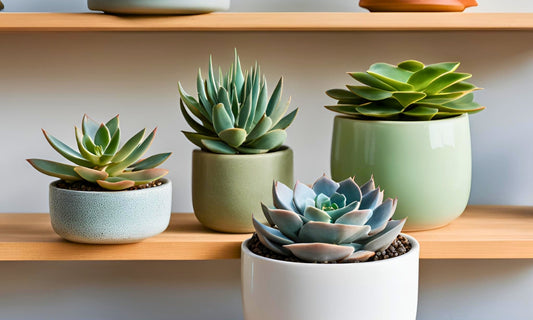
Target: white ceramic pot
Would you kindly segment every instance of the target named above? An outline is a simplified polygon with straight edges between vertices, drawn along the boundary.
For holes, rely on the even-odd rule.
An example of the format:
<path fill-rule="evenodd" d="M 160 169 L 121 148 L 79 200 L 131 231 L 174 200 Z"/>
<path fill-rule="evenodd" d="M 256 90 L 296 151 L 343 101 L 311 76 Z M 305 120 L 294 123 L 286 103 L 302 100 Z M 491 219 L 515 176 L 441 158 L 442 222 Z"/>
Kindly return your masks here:
<path fill-rule="evenodd" d="M 319 320 L 342 319 L 387 320 L 416 320 L 418 290 L 419 244 L 414 238 L 404 235 L 412 243 L 412 249 L 407 253 L 398 257 L 380 261 L 344 264 L 321 264 L 288 262 L 270 259 L 252 253 L 247 246 L 248 240 L 241 245 L 241 273 L 244 320 Z"/>

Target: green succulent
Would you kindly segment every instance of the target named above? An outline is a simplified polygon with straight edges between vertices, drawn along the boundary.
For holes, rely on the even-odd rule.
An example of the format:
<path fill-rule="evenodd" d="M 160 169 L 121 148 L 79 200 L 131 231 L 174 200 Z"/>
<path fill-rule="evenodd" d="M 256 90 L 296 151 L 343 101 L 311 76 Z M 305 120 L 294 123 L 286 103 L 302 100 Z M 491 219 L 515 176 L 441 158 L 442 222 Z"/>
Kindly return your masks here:
<path fill-rule="evenodd" d="M 154 138 L 157 128 L 155 129 L 145 138 L 146 129 L 141 130 L 119 148 L 121 135 L 118 115 L 106 123 L 99 124 L 84 114 L 82 121 L 82 129 L 75 127 L 76 140 L 79 152 L 73 149 L 53 136 L 42 130 L 47 141 L 57 152 L 77 166 L 69 165 L 41 159 L 26 159 L 30 164 L 40 172 L 50 176 L 56 177 L 68 182 L 83 180 L 97 184 L 106 190 L 123 190 L 138 185 L 146 184 L 161 178 L 167 174 L 169 170 L 155 168 L 166 160 L 172 153 L 165 153 L 158 154 L 139 160 L 149 148 Z"/>
<path fill-rule="evenodd" d="M 377 63 L 372 65 L 367 72 L 359 72 L 347 73 L 365 86 L 347 85 L 347 89 L 333 89 L 326 92 L 329 96 L 339 101 L 337 105 L 325 106 L 330 110 L 344 114 L 352 117 L 364 119 L 402 120 L 426 120 L 439 119 L 457 116 L 466 113 L 475 113 L 486 108 L 473 101 L 473 91 L 481 89 L 465 81 L 470 78 L 471 74 L 455 72 L 459 66 L 460 62 L 448 62 L 426 65 L 416 60 L 407 60 L 396 66 L 384 63 Z"/>
<path fill-rule="evenodd" d="M 183 131 L 184 135 L 193 143 L 205 151 L 226 154 L 257 154 L 272 151 L 280 147 L 286 139 L 286 129 L 293 121 L 297 113 L 297 108 L 285 116 L 291 102 L 281 103 L 283 79 L 281 78 L 269 99 L 266 78 L 261 75 L 260 68 L 257 64 L 244 74 L 236 51 L 234 62 L 228 72 L 224 74 L 219 67 L 218 79 L 215 79 L 211 57 L 210 59 L 208 77 L 204 80 L 200 69 L 197 78 L 197 88 L 198 100 L 187 94 L 179 82 L 180 109 L 186 121 L 195 132 Z"/>

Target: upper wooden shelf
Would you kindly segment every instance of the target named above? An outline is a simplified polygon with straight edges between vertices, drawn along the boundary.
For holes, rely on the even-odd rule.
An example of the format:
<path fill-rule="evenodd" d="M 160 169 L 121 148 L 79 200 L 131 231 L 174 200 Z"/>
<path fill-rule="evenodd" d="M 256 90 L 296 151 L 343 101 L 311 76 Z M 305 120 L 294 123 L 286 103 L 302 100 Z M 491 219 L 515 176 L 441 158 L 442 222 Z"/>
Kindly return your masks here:
<path fill-rule="evenodd" d="M 145 16 L 141 17 L 127 16 L 118 16 L 95 13 L 0 13 L 0 32 L 59 32 L 64 31 L 75 32 L 114 31 L 411 31 L 452 30 L 533 30 L 533 13 L 310 13 L 285 13 L 217 13 L 201 15 L 181 16 Z"/>
<path fill-rule="evenodd" d="M 37 261 L 106 260 L 110 261 L 125 260 L 198 260 L 237 259 L 240 255 L 240 243 L 251 236 L 247 234 L 223 234 L 210 231 L 200 225 L 192 214 L 173 214 L 169 229 L 160 235 L 136 244 L 118 245 L 87 245 L 71 243 L 63 240 L 52 231 L 48 214 L 0 214 L 0 261 Z M 448 226 L 434 230 L 410 233 L 421 243 L 421 259 L 510 259 L 533 258 L 533 207 L 475 206 L 471 206 L 461 217 Z"/>

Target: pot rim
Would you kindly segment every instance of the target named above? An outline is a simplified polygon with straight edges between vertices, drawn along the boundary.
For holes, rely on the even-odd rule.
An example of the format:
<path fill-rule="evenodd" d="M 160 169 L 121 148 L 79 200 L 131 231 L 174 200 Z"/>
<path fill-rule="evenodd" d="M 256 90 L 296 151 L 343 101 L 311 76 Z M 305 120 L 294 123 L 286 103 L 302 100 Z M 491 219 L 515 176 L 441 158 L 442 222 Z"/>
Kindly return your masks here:
<path fill-rule="evenodd" d="M 220 157 L 231 158 L 235 157 L 239 158 L 243 158 L 247 157 L 252 158 L 252 157 L 256 158 L 265 157 L 263 158 L 272 157 L 279 156 L 279 155 L 287 153 L 292 152 L 292 150 L 289 146 L 285 145 L 280 146 L 276 151 L 258 154 L 222 154 L 205 151 L 197 148 L 193 149 L 193 153 L 197 153 L 206 156 Z"/>
<path fill-rule="evenodd" d="M 465 118 L 469 119 L 468 113 L 463 113 L 462 115 L 442 119 L 418 121 L 414 120 L 410 121 L 404 120 L 385 120 L 363 119 L 358 119 L 345 115 L 336 115 L 335 118 L 350 120 L 356 122 L 361 122 L 381 124 L 389 124 L 408 125 L 412 125 L 434 123 L 438 123 L 448 121 L 457 121 L 461 120 Z"/>
<path fill-rule="evenodd" d="M 258 255 L 254 253 L 248 248 L 247 244 L 251 238 L 247 239 L 241 243 L 241 251 L 245 254 L 250 256 L 254 258 L 265 262 L 289 266 L 296 266 L 300 265 L 303 267 L 326 268 L 338 268 L 350 266 L 366 267 L 370 267 L 373 265 L 381 265 L 393 262 L 401 263 L 401 261 L 411 258 L 411 256 L 417 254 L 419 251 L 420 246 L 418 241 L 413 237 L 407 234 L 401 233 L 401 235 L 405 237 L 410 241 L 412 248 L 406 253 L 400 256 L 388 259 L 383 260 L 360 263 L 348 263 L 326 264 L 309 263 L 301 262 L 284 261 L 265 257 Z"/>
<path fill-rule="evenodd" d="M 116 194 L 122 194 L 129 193 L 127 194 L 142 192 L 148 192 L 157 190 L 166 187 L 170 187 L 172 184 L 171 180 L 167 178 L 158 179 L 164 183 L 162 185 L 149 188 L 140 189 L 132 190 L 128 190 L 112 191 L 113 190 L 106 191 L 93 191 L 75 190 L 60 188 L 56 187 L 56 184 L 62 179 L 52 181 L 49 185 L 50 188 L 63 192 L 72 193 L 98 194 L 105 194 L 109 195 Z"/>

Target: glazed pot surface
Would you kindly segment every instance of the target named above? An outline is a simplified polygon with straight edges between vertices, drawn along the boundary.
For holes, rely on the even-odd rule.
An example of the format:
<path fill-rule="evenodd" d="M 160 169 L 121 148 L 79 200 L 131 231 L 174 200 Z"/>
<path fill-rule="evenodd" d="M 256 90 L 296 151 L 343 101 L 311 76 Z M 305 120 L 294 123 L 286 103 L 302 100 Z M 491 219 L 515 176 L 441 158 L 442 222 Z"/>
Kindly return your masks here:
<path fill-rule="evenodd" d="M 247 246 L 248 240 L 241 245 L 241 278 L 244 320 L 288 320 L 303 319 L 307 320 L 348 319 L 382 320 L 386 319 L 403 320 L 415 320 L 417 311 L 418 289 L 419 245 L 414 238 L 404 235 L 412 243 L 412 249 L 404 255 L 390 259 L 372 262 L 339 264 L 322 264 L 287 262 L 261 257 L 251 252 Z"/>
<path fill-rule="evenodd" d="M 217 231 L 235 233 L 246 233 L 253 232 L 252 213 L 259 221 L 266 222 L 261 209 L 261 202 L 272 207 L 272 186 L 274 180 L 293 186 L 293 153 L 291 149 L 286 147 L 281 150 L 264 154 L 242 154 L 234 155 L 216 154 L 197 150 L 193 150 L 192 191 L 194 212 L 197 218 L 204 226 Z"/>
<path fill-rule="evenodd" d="M 50 184 L 49 202 L 50 206 L 50 214 L 53 230 L 64 239 L 75 242 L 99 244 L 114 244 L 138 242 L 149 237 L 156 235 L 164 231 L 169 224 L 171 213 L 172 185 L 169 179 L 161 179 L 166 182 L 160 186 L 138 190 L 118 191 L 80 191 L 64 189 L 56 187 L 54 182 Z"/>
<path fill-rule="evenodd" d="M 88 0 L 88 7 L 92 10 L 103 11 L 107 13 L 120 14 L 139 14 L 143 15 L 150 14 L 192 14 L 207 13 L 215 11 L 225 11 L 229 9 L 230 4 L 230 0 Z"/>
<path fill-rule="evenodd" d="M 376 184 L 385 190 L 385 197 L 398 198 L 398 206 L 393 219 L 408 217 L 404 230 L 408 231 L 430 229 L 444 226 L 459 216 L 465 209 L 469 198 L 471 182 L 471 149 L 468 116 L 466 115 L 447 119 L 427 121 L 386 121 L 358 120 L 340 116 L 335 117 L 332 143 L 331 164 L 332 176 L 337 182 L 353 175 L 358 184 L 364 184 L 373 174 Z"/>

